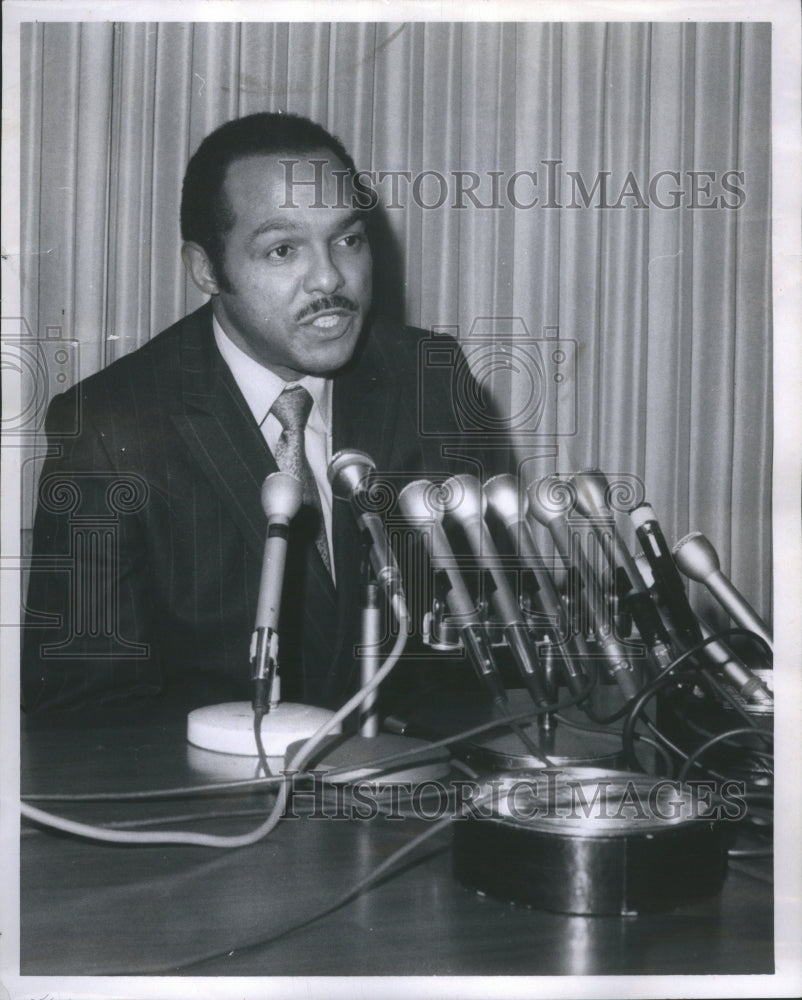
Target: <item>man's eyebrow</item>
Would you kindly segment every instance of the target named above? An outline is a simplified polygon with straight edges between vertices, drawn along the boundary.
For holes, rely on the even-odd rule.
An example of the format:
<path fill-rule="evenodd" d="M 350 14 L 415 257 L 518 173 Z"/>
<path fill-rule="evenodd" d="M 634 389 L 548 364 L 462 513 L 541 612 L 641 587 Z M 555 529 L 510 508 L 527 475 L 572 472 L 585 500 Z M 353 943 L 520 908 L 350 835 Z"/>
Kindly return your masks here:
<path fill-rule="evenodd" d="M 334 232 L 341 232 L 359 222 L 364 223 L 365 221 L 364 213 L 358 209 L 355 209 L 340 223 L 334 227 Z"/>
<path fill-rule="evenodd" d="M 249 235 L 248 242 L 252 242 L 264 235 L 269 235 L 273 233 L 282 233 L 293 234 L 304 228 L 296 224 L 288 217 L 278 219 L 269 219 L 257 226 Z M 332 228 L 332 233 L 339 233 L 344 231 L 359 222 L 364 223 L 364 213 L 356 208 L 344 219 Z"/>
<path fill-rule="evenodd" d="M 299 227 L 287 217 L 280 219 L 269 219 L 257 226 L 250 234 L 248 238 L 249 243 L 262 235 L 274 233 L 292 233 L 298 231 Z"/>

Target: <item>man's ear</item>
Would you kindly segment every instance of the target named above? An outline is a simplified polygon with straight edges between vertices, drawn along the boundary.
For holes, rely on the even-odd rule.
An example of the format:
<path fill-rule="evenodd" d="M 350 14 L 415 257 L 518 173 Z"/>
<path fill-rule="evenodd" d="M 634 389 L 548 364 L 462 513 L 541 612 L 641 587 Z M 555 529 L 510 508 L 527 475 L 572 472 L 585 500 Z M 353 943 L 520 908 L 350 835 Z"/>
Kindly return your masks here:
<path fill-rule="evenodd" d="M 185 242 L 182 247 L 182 258 L 185 266 L 196 286 L 207 295 L 217 295 L 220 290 L 212 264 L 206 252 L 199 244 L 192 242 Z"/>

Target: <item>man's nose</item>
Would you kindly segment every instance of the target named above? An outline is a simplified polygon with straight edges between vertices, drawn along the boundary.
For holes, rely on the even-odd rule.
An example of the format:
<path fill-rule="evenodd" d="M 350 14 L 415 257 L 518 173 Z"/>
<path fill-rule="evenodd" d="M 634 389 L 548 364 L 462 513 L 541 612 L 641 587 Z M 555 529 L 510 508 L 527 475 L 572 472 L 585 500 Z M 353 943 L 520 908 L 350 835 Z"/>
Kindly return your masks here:
<path fill-rule="evenodd" d="M 305 290 L 310 293 L 319 292 L 326 294 L 331 294 L 338 290 L 344 283 L 343 275 L 337 266 L 328 247 L 322 247 L 315 250 L 305 277 Z"/>

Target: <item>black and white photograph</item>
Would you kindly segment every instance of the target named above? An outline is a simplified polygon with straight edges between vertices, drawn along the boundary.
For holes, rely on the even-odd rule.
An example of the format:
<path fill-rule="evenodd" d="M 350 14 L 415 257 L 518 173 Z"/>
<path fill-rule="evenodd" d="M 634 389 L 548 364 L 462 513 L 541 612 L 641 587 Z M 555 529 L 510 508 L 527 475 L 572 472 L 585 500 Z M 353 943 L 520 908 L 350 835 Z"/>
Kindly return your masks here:
<path fill-rule="evenodd" d="M 7 997 L 793 997 L 802 991 L 802 827 L 800 823 L 802 374 L 801 15 L 797 4 L 694 3 L 134 3 L 13 0 L 3 6 L 3 108 L 1 700 L 3 872 L 0 983 Z"/>

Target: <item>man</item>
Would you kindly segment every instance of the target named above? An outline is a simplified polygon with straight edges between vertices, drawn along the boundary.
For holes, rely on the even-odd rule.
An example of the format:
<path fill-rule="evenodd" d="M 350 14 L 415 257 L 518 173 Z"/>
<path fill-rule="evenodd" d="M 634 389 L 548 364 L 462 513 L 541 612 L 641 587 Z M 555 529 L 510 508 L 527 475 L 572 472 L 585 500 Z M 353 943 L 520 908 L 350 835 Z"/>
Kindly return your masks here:
<path fill-rule="evenodd" d="M 355 166 L 338 140 L 307 119 L 281 114 L 259 114 L 227 123 L 204 140 L 187 167 L 181 207 L 184 264 L 210 302 L 137 350 L 52 401 L 46 430 L 58 454 L 46 462 L 41 478 L 23 656 L 23 699 L 26 709 L 127 703 L 148 696 L 180 697 L 193 704 L 250 697 L 249 645 L 255 614 L 266 523 L 260 500 L 261 483 L 270 472 L 291 466 L 305 478 L 304 509 L 292 524 L 280 632 L 282 697 L 334 708 L 359 682 L 353 647 L 358 637 L 362 553 L 356 523 L 346 503 L 333 497 L 325 475 L 330 456 L 342 447 L 365 450 L 382 472 L 407 472 L 411 478 L 472 468 L 443 460 L 438 439 L 418 433 L 418 337 L 382 311 L 374 297 L 375 222 L 354 182 Z M 459 433 L 449 390 L 450 369 L 427 381 L 427 417 L 451 439 Z M 74 437 L 66 429 L 77 408 L 80 430 Z"/>

